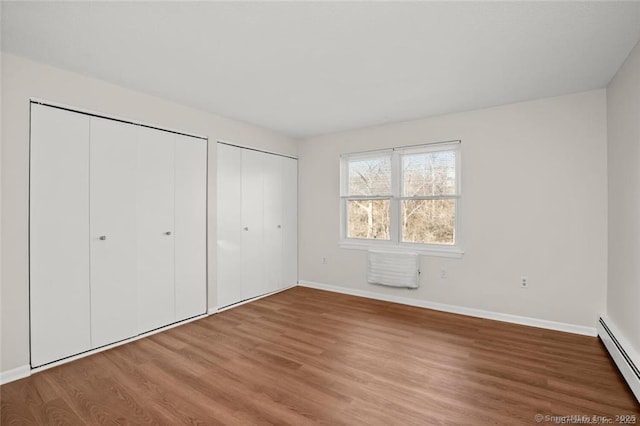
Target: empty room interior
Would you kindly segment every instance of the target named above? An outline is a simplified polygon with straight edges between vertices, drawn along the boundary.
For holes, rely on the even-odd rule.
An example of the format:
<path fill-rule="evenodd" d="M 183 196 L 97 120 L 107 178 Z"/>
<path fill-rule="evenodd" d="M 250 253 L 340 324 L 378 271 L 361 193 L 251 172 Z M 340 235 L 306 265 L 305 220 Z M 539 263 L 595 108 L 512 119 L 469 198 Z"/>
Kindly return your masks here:
<path fill-rule="evenodd" d="M 75 424 L 332 425 L 640 424 L 640 1 L 322 2 L 318 1 L 188 2 L 0 1 L 0 73 L 1 196 L 0 201 L 0 424 L 5 425 Z"/>

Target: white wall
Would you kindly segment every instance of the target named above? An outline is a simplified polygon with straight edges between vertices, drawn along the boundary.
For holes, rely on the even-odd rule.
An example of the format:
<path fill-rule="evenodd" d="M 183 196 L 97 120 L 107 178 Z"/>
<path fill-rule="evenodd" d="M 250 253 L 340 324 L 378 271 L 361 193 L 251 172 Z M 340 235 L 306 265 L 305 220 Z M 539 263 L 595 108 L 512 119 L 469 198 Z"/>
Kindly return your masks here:
<path fill-rule="evenodd" d="M 609 242 L 608 265 L 607 315 L 621 336 L 616 336 L 632 346 L 635 353 L 640 353 L 640 316 L 638 307 L 640 303 L 640 42 L 635 47 L 608 87 L 607 92 L 608 138 L 608 199 L 609 217 L 608 236 Z"/>
<path fill-rule="evenodd" d="M 94 79 L 41 64 L 9 54 L 2 54 L 2 168 L 1 179 L 2 235 L 1 308 L 0 373 L 29 364 L 28 281 L 28 195 L 29 98 L 33 97 L 169 128 L 181 130 L 209 137 L 209 231 L 208 235 L 209 289 L 209 307 L 216 307 L 216 237 L 215 233 L 216 213 L 216 141 L 221 140 L 293 156 L 297 155 L 297 146 L 294 140 L 264 129 L 200 111 Z"/>
<path fill-rule="evenodd" d="M 300 195 L 300 280 L 371 292 L 594 328 L 605 306 L 607 243 L 606 101 L 605 89 L 577 94 L 382 126 L 306 139 L 299 145 Z M 366 252 L 339 248 L 339 154 L 455 139 L 462 139 L 462 231 L 464 255 L 461 259 L 422 256 L 421 288 L 417 290 L 394 289 L 366 284 Z M 521 289 L 518 284 L 522 275 L 529 277 L 529 289 Z M 441 267 L 447 269 L 448 279 L 439 279 Z"/>

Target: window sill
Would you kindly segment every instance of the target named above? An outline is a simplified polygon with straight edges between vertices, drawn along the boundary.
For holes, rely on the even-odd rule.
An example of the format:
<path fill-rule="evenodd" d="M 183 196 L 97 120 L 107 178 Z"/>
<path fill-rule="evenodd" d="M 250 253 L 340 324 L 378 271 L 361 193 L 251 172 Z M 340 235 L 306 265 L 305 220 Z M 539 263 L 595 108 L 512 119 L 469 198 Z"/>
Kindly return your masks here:
<path fill-rule="evenodd" d="M 412 252 L 420 255 L 450 258 L 462 258 L 464 254 L 464 251 L 458 247 L 427 247 L 416 244 L 396 244 L 384 242 L 354 241 L 343 241 L 345 240 L 339 242 L 339 247 L 344 249 L 365 250 L 382 250 L 392 252 Z"/>

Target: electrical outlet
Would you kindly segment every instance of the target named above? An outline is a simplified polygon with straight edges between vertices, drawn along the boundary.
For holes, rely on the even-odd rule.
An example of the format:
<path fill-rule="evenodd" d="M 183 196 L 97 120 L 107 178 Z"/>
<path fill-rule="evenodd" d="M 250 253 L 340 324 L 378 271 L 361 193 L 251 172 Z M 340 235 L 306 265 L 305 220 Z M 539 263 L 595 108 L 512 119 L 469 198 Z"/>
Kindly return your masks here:
<path fill-rule="evenodd" d="M 528 277 L 524 276 L 521 276 L 520 285 L 520 287 L 524 289 L 528 288 L 529 284 L 528 281 Z"/>
<path fill-rule="evenodd" d="M 442 268 L 441 267 L 440 274 L 440 278 L 443 279 L 447 279 L 448 276 L 447 271 L 446 269 Z"/>

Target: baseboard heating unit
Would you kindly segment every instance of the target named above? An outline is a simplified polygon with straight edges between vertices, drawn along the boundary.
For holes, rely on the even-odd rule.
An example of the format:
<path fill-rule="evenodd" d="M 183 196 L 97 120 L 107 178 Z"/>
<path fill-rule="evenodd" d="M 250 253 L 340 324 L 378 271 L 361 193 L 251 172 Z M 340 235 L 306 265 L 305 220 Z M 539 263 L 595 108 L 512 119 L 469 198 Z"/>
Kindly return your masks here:
<path fill-rule="evenodd" d="M 633 350 L 627 342 L 622 341 L 622 338 L 609 319 L 600 318 L 597 327 L 598 334 L 616 365 L 627 382 L 636 398 L 640 403 L 640 371 L 637 364 L 639 360 Z"/>
<path fill-rule="evenodd" d="M 367 279 L 369 283 L 387 286 L 414 289 L 418 288 L 419 264 L 418 253 L 389 252 L 373 250 L 368 250 Z"/>

